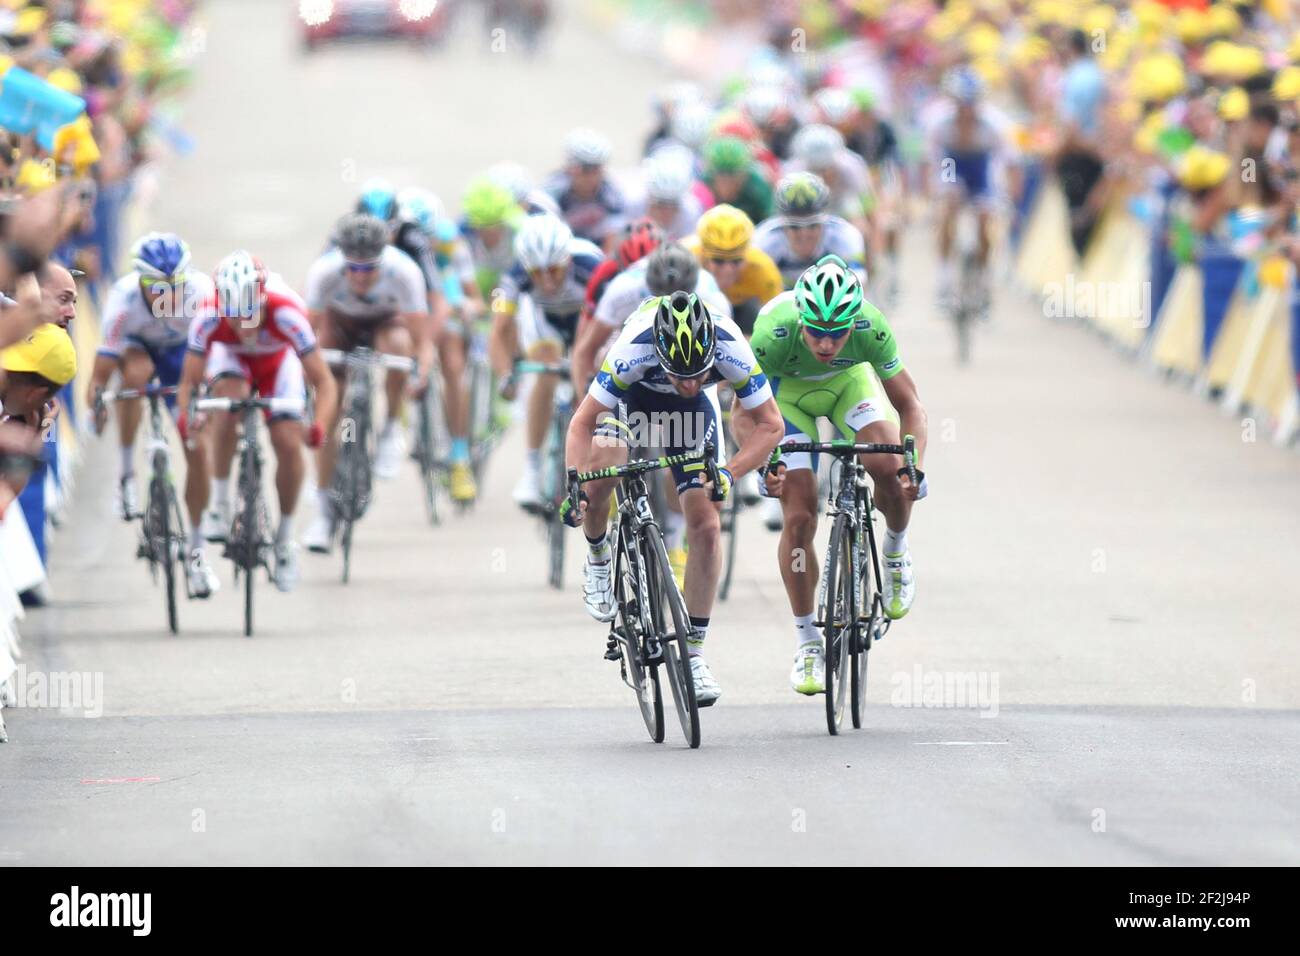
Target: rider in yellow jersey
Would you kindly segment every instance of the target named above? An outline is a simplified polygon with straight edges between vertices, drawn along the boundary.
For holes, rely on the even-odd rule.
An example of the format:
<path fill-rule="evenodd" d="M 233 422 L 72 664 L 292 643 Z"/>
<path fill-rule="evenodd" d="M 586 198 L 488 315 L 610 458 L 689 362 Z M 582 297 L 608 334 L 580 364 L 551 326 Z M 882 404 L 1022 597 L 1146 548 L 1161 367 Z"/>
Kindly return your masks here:
<path fill-rule="evenodd" d="M 715 279 L 733 307 L 733 319 L 747 337 L 752 333 L 754 320 L 762 307 L 784 290 L 779 270 L 771 257 L 751 243 L 755 227 L 748 215 L 736 207 L 723 204 L 714 207 L 700 217 L 695 235 L 683 240 L 683 244 L 699 258 L 701 264 Z"/>

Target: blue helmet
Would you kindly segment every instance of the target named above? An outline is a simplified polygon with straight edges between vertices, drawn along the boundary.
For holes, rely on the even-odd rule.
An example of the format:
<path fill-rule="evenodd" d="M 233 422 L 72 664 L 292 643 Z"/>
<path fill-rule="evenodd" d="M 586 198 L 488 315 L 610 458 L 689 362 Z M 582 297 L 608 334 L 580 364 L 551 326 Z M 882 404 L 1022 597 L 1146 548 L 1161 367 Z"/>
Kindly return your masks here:
<path fill-rule="evenodd" d="M 355 211 L 375 216 L 385 223 L 390 223 L 397 217 L 398 205 L 396 193 L 393 187 L 388 181 L 376 179 L 369 181 L 364 185 Z"/>
<path fill-rule="evenodd" d="M 968 66 L 960 66 L 951 70 L 945 77 L 943 83 L 944 92 L 959 103 L 969 105 L 978 101 L 982 95 L 984 84 L 978 73 Z"/>
<path fill-rule="evenodd" d="M 188 245 L 175 234 L 154 232 L 147 234 L 138 240 L 132 252 L 133 266 L 142 278 L 157 279 L 170 279 L 184 274 L 191 261 L 191 254 Z"/>

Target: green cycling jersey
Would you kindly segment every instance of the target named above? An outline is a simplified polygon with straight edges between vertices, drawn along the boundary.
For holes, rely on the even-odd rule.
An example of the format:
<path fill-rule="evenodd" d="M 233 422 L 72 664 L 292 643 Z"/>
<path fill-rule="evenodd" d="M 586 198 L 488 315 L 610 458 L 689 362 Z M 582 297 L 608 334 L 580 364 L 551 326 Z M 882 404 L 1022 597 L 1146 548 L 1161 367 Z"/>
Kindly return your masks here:
<path fill-rule="evenodd" d="M 895 337 L 885 317 L 876 307 L 865 301 L 842 350 L 828 363 L 821 362 L 804 343 L 802 325 L 792 292 L 785 292 L 771 300 L 760 312 L 756 320 L 750 346 L 770 378 L 816 380 L 829 378 L 856 366 L 866 364 L 872 367 L 882 382 L 903 371 Z"/>

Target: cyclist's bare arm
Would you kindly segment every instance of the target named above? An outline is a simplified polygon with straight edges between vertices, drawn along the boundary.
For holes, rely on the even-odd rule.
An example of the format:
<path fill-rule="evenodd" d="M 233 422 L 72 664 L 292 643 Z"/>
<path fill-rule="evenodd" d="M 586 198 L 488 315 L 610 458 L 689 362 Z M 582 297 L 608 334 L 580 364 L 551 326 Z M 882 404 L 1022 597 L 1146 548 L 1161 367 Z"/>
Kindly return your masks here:
<path fill-rule="evenodd" d="M 915 382 L 908 371 L 905 369 L 882 383 L 887 397 L 900 417 L 900 434 L 914 436 L 916 441 L 916 464 L 919 469 L 923 464 L 928 438 L 928 420 L 925 410 L 920 401 Z"/>
<path fill-rule="evenodd" d="M 406 327 L 411 336 L 417 367 L 417 378 L 422 378 L 433 367 L 434 349 L 434 330 L 428 313 L 420 312 L 409 312 L 400 314 L 399 322 Z"/>
<path fill-rule="evenodd" d="M 744 409 L 737 400 L 732 407 L 732 427 L 741 446 L 726 466 L 735 479 L 766 464 L 772 452 L 784 434 L 784 421 L 774 397 L 769 399 L 752 409 Z"/>
<path fill-rule="evenodd" d="M 317 348 L 301 357 L 302 365 L 307 382 L 314 391 L 315 421 L 323 432 L 328 430 L 336 412 L 337 388 L 334 376 Z"/>
<path fill-rule="evenodd" d="M 572 418 L 566 438 L 565 455 L 566 466 L 581 471 L 587 470 L 590 464 L 593 435 L 600 417 L 611 410 L 590 395 L 585 395 Z"/>
<path fill-rule="evenodd" d="M 206 363 L 206 356 L 194 352 L 186 351 L 177 393 L 177 407 L 182 414 L 187 414 L 195 394 L 202 385 Z"/>

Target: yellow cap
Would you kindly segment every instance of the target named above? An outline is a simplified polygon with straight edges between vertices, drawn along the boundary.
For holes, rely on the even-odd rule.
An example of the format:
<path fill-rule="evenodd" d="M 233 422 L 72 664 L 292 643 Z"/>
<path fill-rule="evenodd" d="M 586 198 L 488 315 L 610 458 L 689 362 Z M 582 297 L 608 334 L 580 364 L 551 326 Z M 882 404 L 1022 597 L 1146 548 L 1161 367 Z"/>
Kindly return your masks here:
<path fill-rule="evenodd" d="M 71 338 L 63 329 L 53 323 L 43 323 L 25 339 L 0 353 L 0 363 L 6 371 L 35 373 L 60 386 L 67 384 L 75 375 L 77 367 L 76 354 Z"/>
<path fill-rule="evenodd" d="M 1177 170 L 1179 182 L 1187 189 L 1196 191 L 1206 189 L 1220 184 L 1226 179 L 1231 165 L 1231 159 L 1225 154 L 1211 149 L 1201 144 L 1197 144 L 1188 148 L 1180 160 Z"/>
<path fill-rule="evenodd" d="M 1182 93 L 1186 86 L 1186 80 L 1181 60 L 1169 53 L 1159 52 L 1144 57 L 1135 64 L 1130 80 L 1132 92 L 1138 99 L 1151 102 L 1164 102 Z"/>
<path fill-rule="evenodd" d="M 1051 46 L 1044 38 L 1034 35 L 1028 35 L 1016 44 L 1011 53 L 1011 63 L 1016 66 L 1025 66 L 1040 62 L 1051 55 Z"/>
<path fill-rule="evenodd" d="M 1236 81 L 1248 79 L 1263 71 L 1266 67 L 1264 55 L 1261 50 L 1224 40 L 1217 40 L 1208 45 L 1200 66 L 1200 71 L 1207 76 L 1223 77 Z"/>
<path fill-rule="evenodd" d="M 43 8 L 28 6 L 19 11 L 9 32 L 12 36 L 30 36 L 40 30 L 46 22 L 47 14 Z"/>
<path fill-rule="evenodd" d="M 1205 15 L 1210 35 L 1222 37 L 1234 36 L 1240 32 L 1242 25 L 1240 17 L 1232 6 L 1226 3 L 1216 3 L 1209 7 Z"/>
<path fill-rule="evenodd" d="M 52 154 L 57 162 L 70 164 L 78 175 L 82 175 L 96 162 L 101 158 L 101 152 L 94 138 L 90 119 L 84 113 L 72 122 L 58 129 L 54 136 Z"/>
<path fill-rule="evenodd" d="M 46 82 L 60 90 L 70 93 L 76 96 L 81 96 L 83 85 L 81 78 L 75 71 L 65 67 L 60 67 L 51 71 L 45 78 Z"/>
<path fill-rule="evenodd" d="M 15 179 L 15 185 L 20 191 L 30 195 L 38 193 L 54 185 L 57 179 L 53 163 L 49 162 L 39 162 L 32 159 L 27 159 L 21 165 Z"/>
<path fill-rule="evenodd" d="M 1217 106 L 1218 115 L 1226 121 L 1235 121 L 1243 119 L 1248 115 L 1250 106 L 1248 94 L 1241 87 L 1233 87 L 1226 91 L 1220 96 Z"/>
<path fill-rule="evenodd" d="M 1001 32 L 988 23 L 978 23 L 968 30 L 965 37 L 966 49 L 974 58 L 996 56 L 1001 47 L 1002 37 Z"/>
<path fill-rule="evenodd" d="M 1114 7 L 1099 4 L 1092 7 L 1085 12 L 1080 22 L 1080 28 L 1090 35 L 1109 33 L 1115 27 L 1117 16 Z"/>
<path fill-rule="evenodd" d="M 1201 43 L 1210 36 L 1211 29 L 1209 19 L 1206 12 L 1190 8 L 1181 8 L 1175 16 L 1174 29 L 1179 39 L 1186 43 Z"/>

